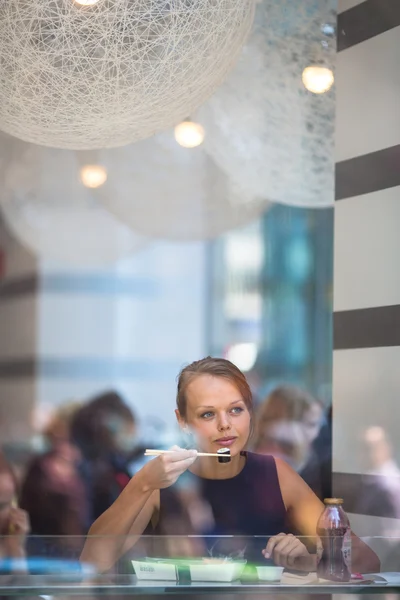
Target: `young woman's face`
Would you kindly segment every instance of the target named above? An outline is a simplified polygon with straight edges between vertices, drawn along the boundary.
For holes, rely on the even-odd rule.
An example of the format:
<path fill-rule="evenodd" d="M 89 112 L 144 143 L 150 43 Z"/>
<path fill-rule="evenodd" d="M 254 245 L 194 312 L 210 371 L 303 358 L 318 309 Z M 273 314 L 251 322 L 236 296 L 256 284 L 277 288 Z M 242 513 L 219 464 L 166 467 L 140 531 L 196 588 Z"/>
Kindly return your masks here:
<path fill-rule="evenodd" d="M 225 378 L 208 375 L 198 375 L 188 386 L 186 390 L 186 397 L 187 401 L 185 422 L 177 412 L 179 424 L 188 426 L 195 437 L 198 448 L 206 452 L 215 453 L 219 448 L 229 447 L 232 456 L 237 455 L 245 446 L 249 438 L 251 421 L 251 415 L 238 389 L 232 382 Z"/>

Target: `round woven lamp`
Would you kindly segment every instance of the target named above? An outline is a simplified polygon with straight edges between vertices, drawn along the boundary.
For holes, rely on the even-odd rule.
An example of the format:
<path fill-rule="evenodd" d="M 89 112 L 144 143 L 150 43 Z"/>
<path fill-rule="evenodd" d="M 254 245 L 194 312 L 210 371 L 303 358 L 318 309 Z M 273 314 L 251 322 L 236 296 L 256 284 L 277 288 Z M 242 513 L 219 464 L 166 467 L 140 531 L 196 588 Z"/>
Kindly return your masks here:
<path fill-rule="evenodd" d="M 83 149 L 116 147 L 140 140 L 173 126 L 195 110 L 213 93 L 233 66 L 250 29 L 254 14 L 254 0 L 12 0 L 0 2 L 0 129 L 27 141 L 58 148 Z"/>
<path fill-rule="evenodd" d="M 204 148 L 225 173 L 254 196 L 265 197 L 272 201 L 294 206 L 314 208 L 332 206 L 334 196 L 334 133 L 335 95 L 332 87 L 335 52 L 333 0 L 313 0 L 306 2 L 264 0 L 258 4 L 253 29 L 237 65 L 225 82 L 198 112 L 196 118 L 206 130 Z M 325 76 L 331 74 L 318 88 L 324 93 L 317 94 L 307 90 L 303 81 L 309 82 L 302 72 L 311 65 L 316 65 Z M 319 82 L 311 81 L 310 86 L 317 90 Z M 311 74 L 319 71 L 315 68 Z"/>
<path fill-rule="evenodd" d="M 99 186 L 104 184 L 107 173 L 96 166 L 82 165 L 77 154 L 66 150 L 53 150 L 2 136 L 1 143 L 3 158 L 1 171 L 3 183 L 0 199 L 0 209 L 6 223 L 19 242 L 41 258 L 52 260 L 60 265 L 87 268 L 107 267 L 142 248 L 146 240 L 135 233 L 106 210 L 97 197 Z"/>
<path fill-rule="evenodd" d="M 223 172 L 205 152 L 201 146 L 188 149 L 178 145 L 172 132 L 168 131 L 149 139 L 127 147 L 93 153 L 90 162 L 102 164 L 107 168 L 108 176 L 106 184 L 99 189 L 99 196 L 110 211 L 135 231 L 145 236 L 169 240 L 201 240 L 213 238 L 225 232 L 250 222 L 263 213 L 268 207 L 267 199 L 251 195 Z"/>

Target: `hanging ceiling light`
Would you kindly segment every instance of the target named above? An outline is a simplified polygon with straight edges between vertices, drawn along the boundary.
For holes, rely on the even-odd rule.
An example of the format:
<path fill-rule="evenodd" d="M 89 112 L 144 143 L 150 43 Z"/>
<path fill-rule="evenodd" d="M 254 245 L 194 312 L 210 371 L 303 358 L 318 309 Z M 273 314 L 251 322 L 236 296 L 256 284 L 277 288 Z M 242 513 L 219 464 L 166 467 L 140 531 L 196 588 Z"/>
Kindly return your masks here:
<path fill-rule="evenodd" d="M 176 126 L 174 132 L 175 139 L 182 147 L 189 148 L 193 148 L 198 146 L 202 144 L 204 140 L 205 134 L 204 128 L 198 123 L 196 123 L 190 120 L 185 120 Z"/>
<path fill-rule="evenodd" d="M 134 230 L 147 237 L 180 240 L 200 240 L 213 238 L 229 230 L 249 223 L 265 211 L 269 204 L 266 199 L 250 195 L 247 190 L 236 184 L 223 172 L 205 152 L 202 146 L 188 150 L 176 143 L 173 131 L 168 131 L 127 147 L 94 152 L 90 162 L 103 164 L 107 170 L 108 178 L 106 184 L 98 189 L 98 196 L 109 210 Z"/>
<path fill-rule="evenodd" d="M 326 67 L 316 65 L 312 65 L 305 68 L 302 74 L 302 80 L 306 89 L 315 94 L 321 94 L 330 90 L 334 82 L 334 76 L 332 70 Z"/>
<path fill-rule="evenodd" d="M 311 64 L 322 65 L 333 70 L 336 53 L 334 27 L 327 24 L 335 18 L 336 0 L 310 0 L 306 2 L 263 0 L 257 7 L 253 29 L 234 70 L 213 95 L 194 116 L 207 132 L 203 148 L 229 177 L 254 197 L 264 197 L 272 201 L 295 206 L 314 208 L 332 206 L 334 198 L 334 121 L 335 105 L 334 88 L 325 94 L 309 94 L 302 83 L 302 71 Z M 325 24 L 322 31 L 321 22 Z"/>
<path fill-rule="evenodd" d="M 86 187 L 94 189 L 100 187 L 106 182 L 107 178 L 107 170 L 101 165 L 84 165 L 80 170 L 80 178 L 82 182 Z"/>
<path fill-rule="evenodd" d="M 93 173 L 101 173 L 95 170 L 87 171 L 87 164 L 82 170 L 82 161 L 86 158 L 73 151 L 49 149 L 2 135 L 0 139 L 2 188 L 0 195 L 0 209 L 7 225 L 21 243 L 40 258 L 52 260 L 63 266 L 67 265 L 76 267 L 93 268 L 108 266 L 120 259 L 129 256 L 143 247 L 147 241 L 141 236 L 136 234 L 106 210 L 99 200 L 98 191 L 93 184 Z M 86 172 L 92 173 L 89 180 L 92 185 L 86 186 L 81 175 Z"/>
<path fill-rule="evenodd" d="M 0 206 L 6 221 L 21 242 L 38 255 L 71 264 L 103 264 L 110 263 L 139 249 L 151 238 L 156 238 L 187 241 L 213 238 L 231 229 L 247 224 L 262 214 L 270 206 L 265 198 L 254 198 L 235 184 L 214 163 L 200 146 L 189 151 L 176 143 L 173 132 L 169 131 L 126 147 L 97 151 L 79 151 L 54 150 L 10 138 L 3 148 L 2 174 L 3 188 L 0 197 Z M 91 188 L 84 185 L 82 174 L 87 166 L 102 166 L 108 177 L 101 186 Z"/>
<path fill-rule="evenodd" d="M 91 0 L 46 1 L 40 0 L 14 0 L 0 3 L 0 129 L 29 142 L 61 148 L 88 149 L 121 146 L 151 136 L 156 132 L 173 126 L 195 110 L 214 92 L 234 65 L 250 29 L 254 14 L 254 0 L 182 0 L 170 3 L 163 0 L 101 1 L 90 7 Z"/>

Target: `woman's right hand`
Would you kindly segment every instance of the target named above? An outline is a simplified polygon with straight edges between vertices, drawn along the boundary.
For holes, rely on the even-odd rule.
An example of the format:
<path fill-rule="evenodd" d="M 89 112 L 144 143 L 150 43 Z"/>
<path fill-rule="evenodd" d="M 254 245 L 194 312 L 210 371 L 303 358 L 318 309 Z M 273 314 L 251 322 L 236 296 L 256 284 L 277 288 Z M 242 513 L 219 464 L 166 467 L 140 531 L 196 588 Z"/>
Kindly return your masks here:
<path fill-rule="evenodd" d="M 177 446 L 173 446 L 168 453 L 162 454 L 148 462 L 142 469 L 142 474 L 145 479 L 147 486 L 152 490 L 167 488 L 176 482 L 180 475 L 188 469 L 193 464 L 197 457 L 197 450 L 189 450 L 183 449 Z"/>

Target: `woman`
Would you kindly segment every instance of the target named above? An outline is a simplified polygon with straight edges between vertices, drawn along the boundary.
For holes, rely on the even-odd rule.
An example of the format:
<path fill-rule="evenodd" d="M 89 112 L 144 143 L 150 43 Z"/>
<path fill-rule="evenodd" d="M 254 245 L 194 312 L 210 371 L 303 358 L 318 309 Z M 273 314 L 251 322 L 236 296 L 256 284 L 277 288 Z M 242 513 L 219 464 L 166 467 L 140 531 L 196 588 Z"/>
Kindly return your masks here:
<path fill-rule="evenodd" d="M 245 378 L 239 369 L 227 360 L 209 357 L 193 363 L 181 371 L 178 382 L 176 416 L 181 429 L 193 432 L 198 450 L 214 453 L 221 447 L 229 447 L 232 459 L 228 464 L 219 464 L 214 457 L 197 457 L 197 450 L 184 450 L 175 446 L 172 452 L 155 458 L 138 471 L 111 507 L 98 518 L 90 529 L 81 558 L 85 561 L 95 563 L 102 572 L 110 569 L 119 557 L 129 550 L 150 524 L 157 530 L 169 517 L 168 488 L 173 489 L 182 474 L 189 472 L 204 492 L 204 497 L 212 508 L 215 525 L 219 533 L 230 530 L 230 534 L 246 536 L 259 535 L 269 539 L 259 554 L 280 565 L 309 571 L 315 567 L 315 555 L 311 555 L 304 544 L 285 529 L 289 522 L 292 530 L 306 536 L 315 536 L 317 520 L 325 507 L 295 471 L 281 460 L 244 451 L 252 430 L 253 411 L 251 391 Z M 354 568 L 363 572 L 379 570 L 379 561 L 374 553 L 355 537 Z"/>

